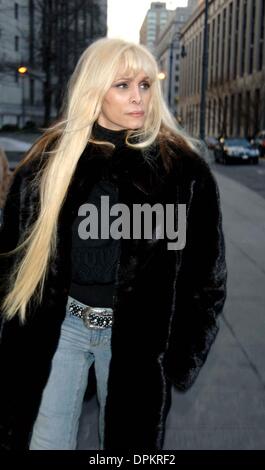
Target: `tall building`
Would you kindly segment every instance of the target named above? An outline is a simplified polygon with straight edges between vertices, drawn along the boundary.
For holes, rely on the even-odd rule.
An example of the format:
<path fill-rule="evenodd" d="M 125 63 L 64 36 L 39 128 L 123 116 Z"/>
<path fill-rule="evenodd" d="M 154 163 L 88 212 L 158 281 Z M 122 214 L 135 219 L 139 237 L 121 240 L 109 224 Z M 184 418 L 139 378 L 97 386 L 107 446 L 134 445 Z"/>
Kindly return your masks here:
<path fill-rule="evenodd" d="M 156 55 L 161 72 L 164 72 L 165 77 L 162 82 L 162 87 L 164 96 L 173 114 L 179 118 L 178 104 L 179 98 L 179 81 L 180 59 L 181 55 L 180 32 L 181 29 L 188 19 L 196 7 L 198 7 L 198 0 L 189 0 L 187 7 L 181 7 L 171 12 L 167 22 L 161 30 L 156 42 Z"/>
<path fill-rule="evenodd" d="M 206 102 L 206 134 L 217 136 L 224 135 L 231 136 L 251 136 L 261 129 L 265 129 L 265 0 L 209 0 L 209 37 L 207 87 Z M 181 59 L 180 94 L 180 110 L 184 125 L 193 135 L 198 135 L 199 131 L 202 59 L 204 13 L 204 3 L 203 1 L 184 27 L 181 32 L 181 39 L 186 55 Z"/>
<path fill-rule="evenodd" d="M 18 66 L 28 59 L 28 43 L 24 32 L 29 29 L 28 20 L 28 0 L 18 0 L 14 2 L 7 0 L 0 0 L 0 60 L 1 64 L 0 71 L 0 128 L 4 124 L 22 124 L 21 120 L 24 111 L 23 106 L 24 104 L 22 98 L 26 92 L 28 96 L 28 80 L 25 81 L 23 76 L 19 77 L 17 70 Z"/>
<path fill-rule="evenodd" d="M 140 43 L 148 47 L 153 54 L 155 51 L 155 46 L 156 42 L 161 30 L 166 23 L 172 11 L 166 9 L 166 2 L 152 2 L 150 8 L 147 13 L 144 20 L 140 30 Z"/>
<path fill-rule="evenodd" d="M 107 0 L 85 0 L 81 2 L 77 0 L 52 0 L 48 2 L 44 0 L 0 0 L 0 58 L 1 62 L 0 75 L 0 127 L 6 124 L 11 124 L 23 127 L 26 123 L 31 121 L 39 125 L 47 125 L 50 119 L 58 114 L 61 104 L 66 84 L 82 51 L 93 41 L 98 38 L 106 35 L 107 29 Z M 27 66 L 27 73 L 21 76 L 17 71 L 19 65 Z"/>

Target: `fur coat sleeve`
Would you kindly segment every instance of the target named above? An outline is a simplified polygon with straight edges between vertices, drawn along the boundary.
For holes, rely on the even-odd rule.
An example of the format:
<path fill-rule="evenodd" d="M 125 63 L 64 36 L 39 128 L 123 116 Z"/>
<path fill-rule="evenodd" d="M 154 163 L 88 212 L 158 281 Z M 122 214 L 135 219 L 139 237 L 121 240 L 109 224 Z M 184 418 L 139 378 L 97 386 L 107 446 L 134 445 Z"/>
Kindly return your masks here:
<path fill-rule="evenodd" d="M 206 360 L 209 351 L 219 329 L 218 317 L 222 311 L 226 296 L 226 289 L 227 273 L 225 257 L 225 245 L 223 232 L 219 190 L 215 179 L 208 165 L 204 162 L 203 176 L 192 182 L 191 202 L 187 216 L 187 224 L 186 245 L 183 251 L 183 257 L 180 271 L 176 285 L 176 292 L 177 302 L 175 302 L 171 324 L 167 351 L 165 355 L 165 370 L 168 377 L 178 390 L 185 391 L 191 387 L 198 375 L 201 368 Z"/>
<path fill-rule="evenodd" d="M 14 249 L 18 244 L 20 233 L 20 195 L 22 178 L 20 173 L 17 173 L 14 177 L 10 186 L 7 196 L 3 211 L 2 222 L 0 228 L 0 303 L 3 300 L 7 283 L 7 275 L 14 260 L 13 255 L 5 256 L 1 255 Z M 0 312 L 0 328 L 2 324 L 2 316 Z"/>
<path fill-rule="evenodd" d="M 0 209 L 3 208 L 8 190 L 9 187 L 11 182 L 12 175 L 9 169 L 8 161 L 5 153 L 0 147 Z"/>

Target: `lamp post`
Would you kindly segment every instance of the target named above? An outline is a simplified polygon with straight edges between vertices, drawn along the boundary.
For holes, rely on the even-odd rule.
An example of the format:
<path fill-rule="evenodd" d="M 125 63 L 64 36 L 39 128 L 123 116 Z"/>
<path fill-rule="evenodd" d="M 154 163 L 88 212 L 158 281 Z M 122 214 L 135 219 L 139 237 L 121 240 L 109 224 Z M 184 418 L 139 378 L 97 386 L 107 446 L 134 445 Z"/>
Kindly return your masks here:
<path fill-rule="evenodd" d="M 206 92 L 207 88 L 208 68 L 208 12 L 209 0 L 205 0 L 205 6 L 204 29 L 203 53 L 202 62 L 202 75 L 201 90 L 200 113 L 200 139 L 205 140 L 205 128 L 206 106 Z"/>
<path fill-rule="evenodd" d="M 27 67 L 22 65 L 17 68 L 18 73 L 19 73 L 22 80 L 22 128 L 24 127 L 25 123 L 25 75 L 27 74 L 28 70 L 28 68 Z"/>
<path fill-rule="evenodd" d="M 164 81 L 166 78 L 166 74 L 162 69 L 157 75 L 157 77 L 159 80 L 161 84 L 162 93 L 164 94 Z"/>
<path fill-rule="evenodd" d="M 173 70 L 173 53 L 176 48 L 177 43 L 178 45 L 179 39 L 179 32 L 176 32 L 170 44 L 170 48 L 169 65 L 169 71 L 168 90 L 168 103 L 171 110 L 173 111 L 172 101 L 172 86 L 173 78 L 172 80 Z"/>

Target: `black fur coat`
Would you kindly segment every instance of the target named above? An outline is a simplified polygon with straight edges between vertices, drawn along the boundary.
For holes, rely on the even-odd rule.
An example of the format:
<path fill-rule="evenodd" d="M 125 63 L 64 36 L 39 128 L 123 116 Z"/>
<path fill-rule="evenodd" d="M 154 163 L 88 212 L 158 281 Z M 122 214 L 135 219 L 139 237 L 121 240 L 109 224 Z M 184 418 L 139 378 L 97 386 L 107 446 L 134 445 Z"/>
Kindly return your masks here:
<path fill-rule="evenodd" d="M 119 201 L 130 206 L 134 203 L 186 204 L 187 212 L 186 246 L 181 250 L 167 250 L 167 239 L 122 239 L 120 257 L 117 265 L 114 304 L 114 320 L 111 345 L 112 349 L 105 416 L 105 449 L 133 450 L 161 449 L 164 437 L 164 424 L 170 405 L 170 392 L 172 384 L 180 391 L 185 391 L 192 385 L 205 361 L 218 330 L 218 316 L 222 310 L 226 295 L 226 276 L 225 252 L 218 186 L 206 162 L 195 154 L 184 154 L 172 147 L 167 150 L 176 153 L 172 170 L 167 174 L 163 168 L 161 156 L 155 147 L 148 152 L 153 164 L 149 166 L 140 151 L 125 148 L 114 151 L 112 164 L 119 191 Z M 52 357 L 56 349 L 64 315 L 71 278 L 71 225 L 79 206 L 85 199 L 92 185 L 101 177 L 103 152 L 96 150 L 92 152 L 85 151 L 80 159 L 59 218 L 57 254 L 50 263 L 41 306 L 31 301 L 28 307 L 28 321 L 22 326 L 16 316 L 10 321 L 2 321 L 0 351 L 0 413 L 1 447 L 8 449 L 27 449 L 33 423 L 37 414 L 43 389 L 48 379 Z M 18 170 L 11 187 L 4 212 L 4 221 L 0 238 L 0 252 L 15 248 L 21 234 L 35 218 L 38 199 L 36 192 L 27 190 L 37 167 L 35 162 Z M 13 260 L 0 258 L 2 277 L 6 278 Z M 2 298 L 5 290 L 5 283 L 1 283 Z"/>

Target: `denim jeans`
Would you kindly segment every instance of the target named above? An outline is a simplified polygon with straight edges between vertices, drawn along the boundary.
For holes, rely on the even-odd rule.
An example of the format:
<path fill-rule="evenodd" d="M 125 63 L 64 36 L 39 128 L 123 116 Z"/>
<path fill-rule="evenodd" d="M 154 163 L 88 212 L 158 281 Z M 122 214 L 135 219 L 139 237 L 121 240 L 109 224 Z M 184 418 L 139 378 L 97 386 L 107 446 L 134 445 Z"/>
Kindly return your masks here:
<path fill-rule="evenodd" d="M 72 297 L 68 298 L 66 317 L 63 322 L 58 347 L 53 358 L 51 372 L 42 396 L 40 408 L 34 426 L 29 450 L 71 450 L 76 449 L 78 429 L 84 395 L 86 391 L 89 367 L 95 362 L 95 370 L 97 385 L 97 395 L 100 407 L 99 416 L 99 433 L 100 449 L 103 449 L 104 425 L 104 411 L 107 392 L 107 386 L 109 367 L 111 356 L 111 327 L 102 329 L 87 328 L 81 319 L 70 314 L 69 307 Z M 82 306 L 82 302 L 77 302 Z"/>

